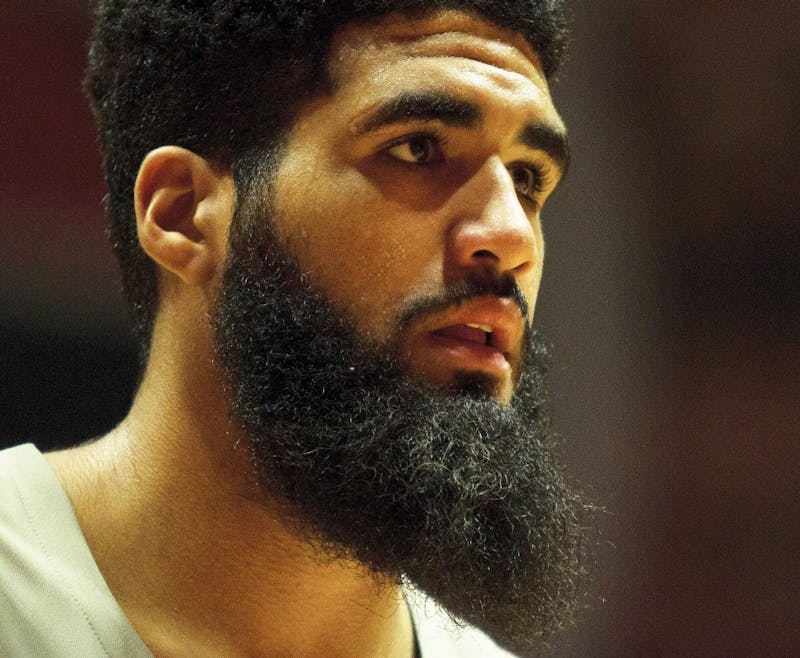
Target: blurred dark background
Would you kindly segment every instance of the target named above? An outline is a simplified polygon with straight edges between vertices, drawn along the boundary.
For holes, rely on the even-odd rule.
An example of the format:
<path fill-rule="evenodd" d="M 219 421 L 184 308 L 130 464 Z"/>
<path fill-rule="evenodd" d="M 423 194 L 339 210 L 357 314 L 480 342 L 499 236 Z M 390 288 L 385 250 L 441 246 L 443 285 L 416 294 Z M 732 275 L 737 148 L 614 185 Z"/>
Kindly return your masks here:
<path fill-rule="evenodd" d="M 800 2 L 783 0 L 769 2 L 573 0 L 575 44 L 570 58 L 552 92 L 571 130 L 575 163 L 546 212 L 547 262 L 537 320 L 554 346 L 554 415 L 571 473 L 606 511 L 597 521 L 599 568 L 581 624 L 554 643 L 553 656 L 800 656 L 800 419 L 800 203 L 797 179 L 800 168 Z M 126 412 L 137 374 L 114 262 L 105 242 L 101 202 L 104 190 L 91 116 L 80 90 L 89 20 L 85 3 L 72 0 L 35 1 L 0 4 L 0 447 L 31 440 L 44 449 L 71 444 L 110 429 Z"/>

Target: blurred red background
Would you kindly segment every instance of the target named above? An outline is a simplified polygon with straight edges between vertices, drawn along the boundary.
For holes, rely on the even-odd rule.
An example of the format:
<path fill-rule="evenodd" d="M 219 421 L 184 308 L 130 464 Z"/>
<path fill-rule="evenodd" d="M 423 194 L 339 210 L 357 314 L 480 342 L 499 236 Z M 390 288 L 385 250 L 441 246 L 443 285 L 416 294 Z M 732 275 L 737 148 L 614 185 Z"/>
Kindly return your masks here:
<path fill-rule="evenodd" d="M 597 518 L 599 567 L 580 626 L 557 639 L 549 653 L 562 656 L 800 655 L 800 523 L 800 419 L 800 202 L 795 178 L 800 170 L 800 67 L 800 4 L 786 0 L 761 3 L 582 0 L 571 2 L 575 32 L 572 54 L 552 91 L 572 134 L 574 166 L 544 215 L 548 254 L 537 322 L 554 346 L 554 413 L 570 471 L 606 511 Z M 0 445 L 32 440 L 43 448 L 74 443 L 110 428 L 125 413 L 137 373 L 114 264 L 103 235 L 103 185 L 91 116 L 80 89 L 89 19 L 86 4 L 72 0 L 2 4 L 0 15 Z"/>

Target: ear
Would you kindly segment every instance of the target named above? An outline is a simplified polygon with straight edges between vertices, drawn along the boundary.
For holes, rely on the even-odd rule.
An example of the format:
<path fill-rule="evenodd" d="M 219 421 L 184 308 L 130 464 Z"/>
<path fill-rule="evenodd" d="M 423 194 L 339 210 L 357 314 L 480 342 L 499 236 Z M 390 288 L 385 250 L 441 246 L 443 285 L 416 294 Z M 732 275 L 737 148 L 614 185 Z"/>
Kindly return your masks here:
<path fill-rule="evenodd" d="M 203 285 L 214 277 L 217 268 L 224 260 L 228 227 L 232 212 L 233 187 L 230 176 L 217 172 L 209 161 L 188 150 L 174 146 L 166 146 L 150 151 L 142 162 L 134 188 L 134 197 L 138 237 L 143 250 L 157 263 L 189 285 Z"/>

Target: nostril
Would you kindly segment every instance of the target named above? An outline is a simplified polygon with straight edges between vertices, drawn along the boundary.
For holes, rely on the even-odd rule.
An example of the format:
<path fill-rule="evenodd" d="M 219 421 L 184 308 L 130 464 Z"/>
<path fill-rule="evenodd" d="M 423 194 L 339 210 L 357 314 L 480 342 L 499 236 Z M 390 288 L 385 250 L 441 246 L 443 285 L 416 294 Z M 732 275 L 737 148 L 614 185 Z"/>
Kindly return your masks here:
<path fill-rule="evenodd" d="M 485 249 L 481 249 L 474 252 L 472 257 L 479 259 L 491 259 L 497 261 L 500 259 L 491 251 Z"/>

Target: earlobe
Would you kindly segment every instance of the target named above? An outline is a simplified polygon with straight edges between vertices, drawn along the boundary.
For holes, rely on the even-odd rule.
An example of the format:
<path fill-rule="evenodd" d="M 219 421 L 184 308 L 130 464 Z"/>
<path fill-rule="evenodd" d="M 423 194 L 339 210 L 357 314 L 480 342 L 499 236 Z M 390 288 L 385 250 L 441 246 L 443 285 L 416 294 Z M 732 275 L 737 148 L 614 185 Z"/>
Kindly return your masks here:
<path fill-rule="evenodd" d="M 218 250 L 224 247 L 224 240 L 219 237 L 226 235 L 230 209 L 227 203 L 220 203 L 220 194 L 227 191 L 223 178 L 207 160 L 188 150 L 173 146 L 165 146 L 152 151 L 144 158 L 135 184 L 134 195 L 138 237 L 143 250 L 157 263 L 189 285 L 202 285 L 213 278 L 220 256 Z"/>

